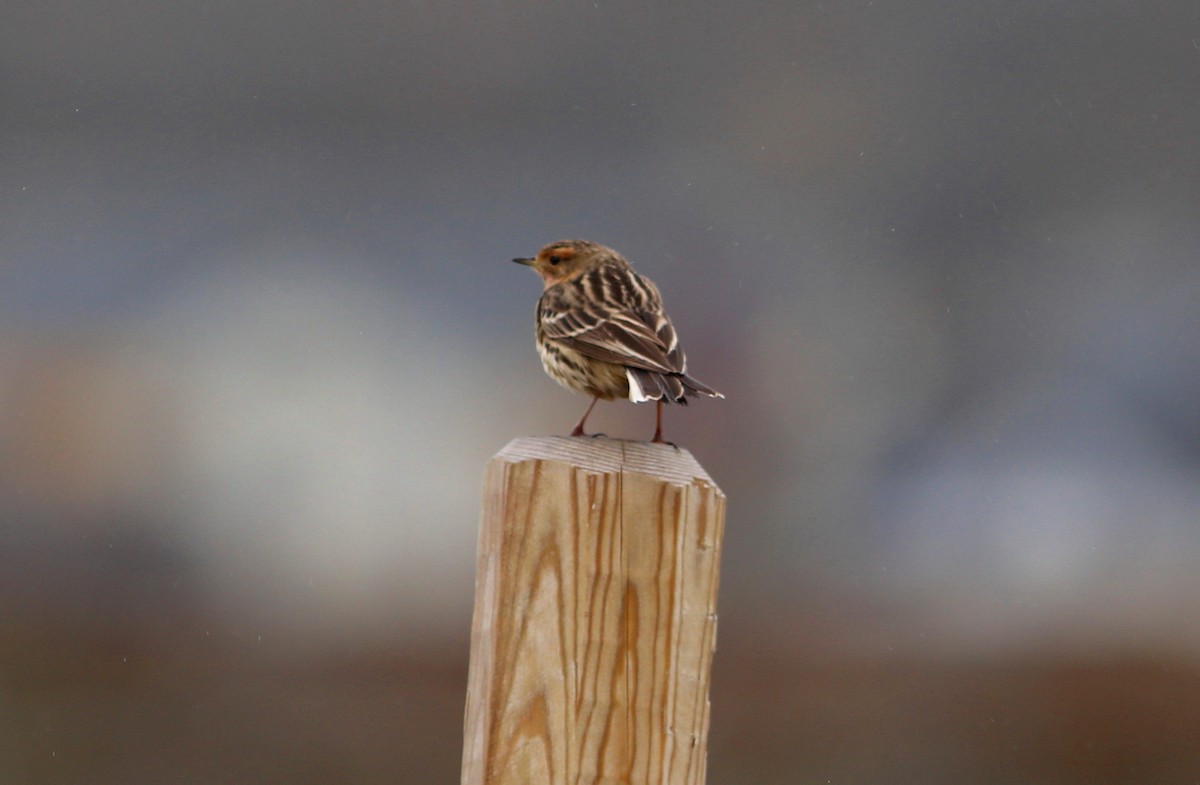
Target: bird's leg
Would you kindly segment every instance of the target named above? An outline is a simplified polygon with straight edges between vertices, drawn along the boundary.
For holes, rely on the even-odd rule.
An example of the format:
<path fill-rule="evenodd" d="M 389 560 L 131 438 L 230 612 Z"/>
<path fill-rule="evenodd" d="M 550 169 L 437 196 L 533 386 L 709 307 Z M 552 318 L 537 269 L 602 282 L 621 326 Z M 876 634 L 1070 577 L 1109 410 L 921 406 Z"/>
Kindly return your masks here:
<path fill-rule="evenodd" d="M 592 402 L 588 407 L 573 430 L 571 436 L 575 437 L 587 435 L 584 432 L 584 425 L 587 418 L 596 404 L 600 396 L 593 396 Z"/>
<path fill-rule="evenodd" d="M 654 443 L 665 444 L 679 450 L 678 445 L 673 442 L 667 441 L 662 438 L 662 414 L 663 402 L 661 399 L 656 402 L 656 431 L 650 443 Z"/>
<path fill-rule="evenodd" d="M 663 443 L 662 432 L 662 413 L 663 403 L 661 399 L 656 401 L 656 429 L 651 443 Z"/>

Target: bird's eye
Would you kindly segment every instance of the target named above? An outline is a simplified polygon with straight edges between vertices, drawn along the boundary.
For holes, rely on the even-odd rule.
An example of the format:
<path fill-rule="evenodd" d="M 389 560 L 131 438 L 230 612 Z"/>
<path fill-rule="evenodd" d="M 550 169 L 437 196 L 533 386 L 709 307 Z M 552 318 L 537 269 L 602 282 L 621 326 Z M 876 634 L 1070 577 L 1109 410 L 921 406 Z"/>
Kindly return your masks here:
<path fill-rule="evenodd" d="M 562 260 L 559 256 L 555 255 L 551 255 L 548 260 L 551 265 L 555 265 L 559 264 Z"/>

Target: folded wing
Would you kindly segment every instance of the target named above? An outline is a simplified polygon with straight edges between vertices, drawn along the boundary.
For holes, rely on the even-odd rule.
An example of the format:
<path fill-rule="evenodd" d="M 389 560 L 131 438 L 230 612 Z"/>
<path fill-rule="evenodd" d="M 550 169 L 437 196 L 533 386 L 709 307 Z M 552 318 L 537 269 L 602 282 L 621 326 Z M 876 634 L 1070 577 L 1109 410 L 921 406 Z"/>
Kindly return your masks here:
<path fill-rule="evenodd" d="M 685 403 L 687 393 L 720 396 L 716 392 L 686 375 L 686 359 L 671 323 L 662 310 L 661 299 L 654 285 L 628 268 L 601 267 L 585 275 L 558 291 L 548 290 L 540 304 L 540 324 L 545 336 L 592 358 L 624 366 L 630 383 L 630 399 L 634 401 L 663 400 Z"/>

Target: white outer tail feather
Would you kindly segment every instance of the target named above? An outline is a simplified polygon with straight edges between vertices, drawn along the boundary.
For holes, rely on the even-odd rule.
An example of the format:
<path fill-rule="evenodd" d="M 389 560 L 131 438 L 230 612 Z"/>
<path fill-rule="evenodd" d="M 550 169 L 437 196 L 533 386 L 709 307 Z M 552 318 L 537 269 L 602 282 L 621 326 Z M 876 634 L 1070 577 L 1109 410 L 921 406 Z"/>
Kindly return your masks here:
<path fill-rule="evenodd" d="M 646 395 L 632 370 L 626 367 L 626 374 L 629 384 L 629 400 L 635 403 L 647 402 L 653 399 Z"/>

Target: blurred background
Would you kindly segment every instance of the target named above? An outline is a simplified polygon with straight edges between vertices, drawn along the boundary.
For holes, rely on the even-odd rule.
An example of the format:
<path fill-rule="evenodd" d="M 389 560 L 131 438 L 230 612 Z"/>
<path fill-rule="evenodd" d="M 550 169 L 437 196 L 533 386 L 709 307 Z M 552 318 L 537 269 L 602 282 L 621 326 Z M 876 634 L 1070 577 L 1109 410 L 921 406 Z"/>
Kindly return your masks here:
<path fill-rule="evenodd" d="M 690 449 L 729 496 L 708 772 L 710 783 L 1190 783 L 1200 770 L 1200 28 L 1195 2 L 709 2 L 166 2 L 9 2 L 0 15 L 0 783 L 456 783 L 459 773 L 480 481 L 485 461 L 516 435 L 566 434 L 587 403 L 544 377 L 532 344 L 538 280 L 508 260 L 556 239 L 583 237 L 616 247 L 661 286 L 696 376 L 728 396 L 667 411 L 667 437 Z M 613 436 L 648 438 L 654 409 L 601 403 L 590 424 Z"/>

